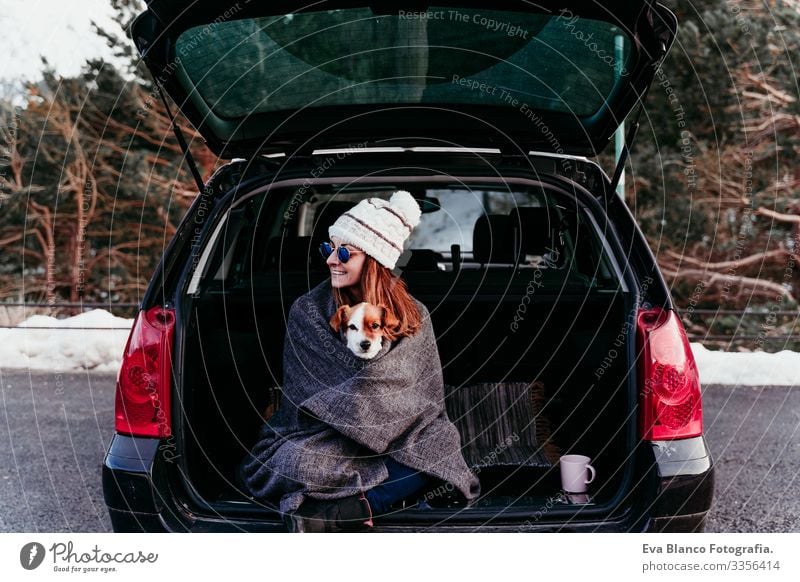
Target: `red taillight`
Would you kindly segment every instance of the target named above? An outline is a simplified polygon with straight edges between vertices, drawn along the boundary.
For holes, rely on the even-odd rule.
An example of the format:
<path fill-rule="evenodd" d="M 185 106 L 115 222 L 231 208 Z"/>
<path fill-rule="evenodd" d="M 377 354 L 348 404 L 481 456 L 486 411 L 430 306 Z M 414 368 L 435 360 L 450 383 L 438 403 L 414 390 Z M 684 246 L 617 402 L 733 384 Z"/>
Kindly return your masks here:
<path fill-rule="evenodd" d="M 117 380 L 115 412 L 115 428 L 116 432 L 136 436 L 159 437 L 171 437 L 170 402 L 171 374 L 171 353 L 175 316 L 174 311 L 157 306 L 145 311 L 139 312 L 135 320 L 126 346 Z"/>
<path fill-rule="evenodd" d="M 640 396 L 641 412 L 640 417 L 642 438 L 648 440 L 678 439 L 699 436 L 703 432 L 700 382 L 696 364 L 684 328 L 674 312 L 657 308 L 640 311 L 638 315 L 638 349 L 640 360 L 641 391 Z"/>

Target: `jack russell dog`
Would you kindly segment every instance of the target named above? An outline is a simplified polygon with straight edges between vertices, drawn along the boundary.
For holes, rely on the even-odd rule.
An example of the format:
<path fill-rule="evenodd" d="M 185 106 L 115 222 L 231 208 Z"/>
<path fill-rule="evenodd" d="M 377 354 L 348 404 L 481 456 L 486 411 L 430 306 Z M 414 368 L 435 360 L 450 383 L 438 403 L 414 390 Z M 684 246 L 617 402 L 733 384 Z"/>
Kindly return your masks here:
<path fill-rule="evenodd" d="M 345 334 L 347 346 L 357 357 L 364 359 L 374 358 L 381 350 L 386 331 L 391 330 L 399 325 L 399 321 L 390 310 L 385 307 L 363 302 L 352 306 L 342 305 L 330 319 L 330 325 L 334 330 Z"/>

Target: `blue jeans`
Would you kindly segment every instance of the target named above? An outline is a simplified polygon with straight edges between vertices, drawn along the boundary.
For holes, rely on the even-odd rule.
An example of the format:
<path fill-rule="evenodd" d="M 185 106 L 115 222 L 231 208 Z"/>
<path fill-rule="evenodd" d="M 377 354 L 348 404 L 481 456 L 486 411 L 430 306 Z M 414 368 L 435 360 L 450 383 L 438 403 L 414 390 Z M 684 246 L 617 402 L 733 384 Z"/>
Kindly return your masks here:
<path fill-rule="evenodd" d="M 409 496 L 420 489 L 429 481 L 430 477 L 425 473 L 417 471 L 386 456 L 384 461 L 388 471 L 388 477 L 384 482 L 369 490 L 365 494 L 372 510 L 373 514 L 379 514 L 387 512 L 392 504 Z"/>

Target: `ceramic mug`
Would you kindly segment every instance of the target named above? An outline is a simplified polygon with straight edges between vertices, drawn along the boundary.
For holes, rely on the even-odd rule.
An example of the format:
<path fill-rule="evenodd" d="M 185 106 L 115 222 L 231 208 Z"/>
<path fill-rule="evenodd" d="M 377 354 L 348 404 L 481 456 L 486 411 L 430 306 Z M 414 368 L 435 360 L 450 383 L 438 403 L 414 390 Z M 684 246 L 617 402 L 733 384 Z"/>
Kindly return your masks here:
<path fill-rule="evenodd" d="M 561 477 L 562 487 L 565 492 L 572 493 L 583 493 L 587 491 L 587 485 L 593 482 L 596 476 L 596 472 L 590 463 L 591 459 L 588 456 L 571 454 L 562 456 L 559 461 Z"/>

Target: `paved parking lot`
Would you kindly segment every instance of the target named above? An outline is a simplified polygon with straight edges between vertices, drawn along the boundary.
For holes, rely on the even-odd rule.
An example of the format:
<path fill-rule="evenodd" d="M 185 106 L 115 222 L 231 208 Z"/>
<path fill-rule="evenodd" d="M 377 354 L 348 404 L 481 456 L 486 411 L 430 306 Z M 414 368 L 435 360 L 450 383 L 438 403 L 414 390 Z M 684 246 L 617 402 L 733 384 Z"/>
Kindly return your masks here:
<path fill-rule="evenodd" d="M 106 447 L 113 435 L 115 374 L 89 373 L 36 373 L 3 371 L 0 375 L 2 398 L 0 444 L 0 531 L 27 532 L 64 532 L 111 531 L 111 526 L 103 500 L 100 468 Z"/>
<path fill-rule="evenodd" d="M 0 419 L 4 426 L 0 430 L 0 532 L 110 532 L 110 524 L 103 501 L 99 467 L 113 431 L 113 417 L 115 374 L 31 372 L 0 371 L 2 403 Z M 771 387 L 765 388 L 709 386 L 705 388 L 704 411 L 707 436 L 717 465 L 715 507 L 709 522 L 708 531 L 769 532 L 800 532 L 800 502 L 795 492 L 800 485 L 800 388 Z"/>

